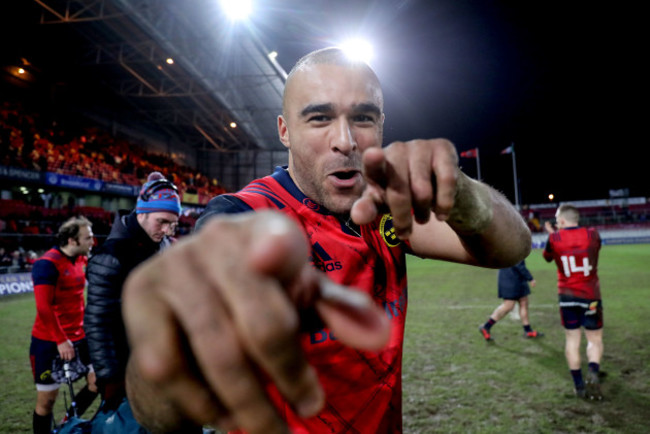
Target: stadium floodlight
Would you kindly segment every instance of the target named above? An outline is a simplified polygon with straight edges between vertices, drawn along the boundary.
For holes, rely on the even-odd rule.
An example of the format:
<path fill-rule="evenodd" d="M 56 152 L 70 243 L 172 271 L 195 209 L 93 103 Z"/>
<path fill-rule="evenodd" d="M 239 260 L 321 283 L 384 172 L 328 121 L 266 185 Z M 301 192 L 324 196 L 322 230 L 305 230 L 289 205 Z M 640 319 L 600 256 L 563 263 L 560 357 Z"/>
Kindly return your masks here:
<path fill-rule="evenodd" d="M 274 59 L 276 59 L 278 55 L 277 51 L 272 51 L 268 53 L 268 57 L 273 60 Z"/>
<path fill-rule="evenodd" d="M 351 60 L 361 61 L 369 64 L 373 57 L 373 48 L 371 44 L 367 41 L 362 39 L 352 39 L 340 44 L 340 47 Z"/>
<path fill-rule="evenodd" d="M 245 20 L 251 14 L 252 10 L 252 0 L 220 0 L 221 7 L 229 18 L 234 21 L 238 21 Z"/>
<path fill-rule="evenodd" d="M 166 59 L 166 63 L 170 65 L 173 65 L 174 63 L 174 62 L 173 58 L 170 57 Z"/>

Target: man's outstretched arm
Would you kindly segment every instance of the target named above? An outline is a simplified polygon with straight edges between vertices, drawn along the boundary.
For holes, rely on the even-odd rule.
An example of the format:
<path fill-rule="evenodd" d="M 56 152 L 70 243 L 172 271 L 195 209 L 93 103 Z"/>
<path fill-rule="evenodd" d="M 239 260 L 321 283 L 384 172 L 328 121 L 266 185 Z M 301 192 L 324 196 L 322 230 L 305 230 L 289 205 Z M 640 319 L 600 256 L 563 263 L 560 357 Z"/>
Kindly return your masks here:
<path fill-rule="evenodd" d="M 315 371 L 306 361 L 298 339 L 300 308 L 315 308 L 322 319 L 341 341 L 358 348 L 380 349 L 388 339 L 389 325 L 384 313 L 368 296 L 357 291 L 348 291 L 333 283 L 308 263 L 308 245 L 301 230 L 284 215 L 272 211 L 228 216 L 215 216 L 195 234 L 184 239 L 134 270 L 124 286 L 123 312 L 132 351 L 127 372 L 127 391 L 135 416 L 142 425 L 155 432 L 181 429 L 191 422 L 198 425 L 211 424 L 227 429 L 239 428 L 251 433 L 286 432 L 286 427 L 265 393 L 266 380 L 259 375 L 262 371 L 300 415 L 307 417 L 318 413 L 324 402 L 324 395 Z"/>
<path fill-rule="evenodd" d="M 368 182 L 368 187 L 352 209 L 352 218 L 359 224 L 369 223 L 380 212 L 391 212 L 397 235 L 409 241 L 415 254 L 425 257 L 496 268 L 502 268 L 514 265 L 529 254 L 532 242 L 530 232 L 521 215 L 504 196 L 489 186 L 466 176 L 458 166 L 458 158 L 453 144 L 443 139 L 394 142 L 385 149 L 370 149 L 363 155 L 364 173 Z"/>

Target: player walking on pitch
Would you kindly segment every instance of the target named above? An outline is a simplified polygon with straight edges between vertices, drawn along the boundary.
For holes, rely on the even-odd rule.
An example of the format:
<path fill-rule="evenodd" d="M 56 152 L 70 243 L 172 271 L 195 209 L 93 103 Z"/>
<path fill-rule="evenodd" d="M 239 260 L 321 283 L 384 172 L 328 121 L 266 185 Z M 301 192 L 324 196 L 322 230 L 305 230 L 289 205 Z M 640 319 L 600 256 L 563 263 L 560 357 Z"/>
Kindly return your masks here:
<path fill-rule="evenodd" d="M 574 383 L 577 396 L 600 401 L 602 397 L 599 380 L 600 363 L 603 352 L 603 312 L 599 281 L 597 270 L 601 239 L 596 229 L 579 227 L 579 211 L 574 205 L 564 204 L 559 207 L 556 213 L 557 232 L 549 221 L 544 224 L 550 235 L 543 254 L 544 259 L 548 262 L 555 260 L 558 271 L 558 288 L 560 312 L 566 336 L 565 353 L 567 361 Z M 588 342 L 587 349 L 588 369 L 586 381 L 582 378 L 580 349 L 581 339 L 581 328 L 584 328 L 584 333 Z"/>
<path fill-rule="evenodd" d="M 536 282 L 532 275 L 526 266 L 523 260 L 512 267 L 500 269 L 498 273 L 498 297 L 504 300 L 493 312 L 485 323 L 479 327 L 479 331 L 486 341 L 492 342 L 491 327 L 513 310 L 518 303 L 519 307 L 519 319 L 521 320 L 523 329 L 523 336 L 528 339 L 537 339 L 545 335 L 537 330 L 533 330 L 530 324 L 528 312 L 529 303 L 530 287 L 536 287 Z"/>

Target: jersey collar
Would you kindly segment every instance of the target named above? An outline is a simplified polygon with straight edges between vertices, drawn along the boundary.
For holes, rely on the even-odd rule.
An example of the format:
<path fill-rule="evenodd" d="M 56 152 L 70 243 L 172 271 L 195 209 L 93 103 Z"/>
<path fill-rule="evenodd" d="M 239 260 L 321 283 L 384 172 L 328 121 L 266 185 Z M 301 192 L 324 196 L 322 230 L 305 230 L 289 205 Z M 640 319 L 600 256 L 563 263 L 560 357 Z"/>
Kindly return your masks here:
<path fill-rule="evenodd" d="M 361 229 L 352 223 L 348 216 L 347 221 L 339 215 L 333 213 L 323 206 L 315 202 L 304 194 L 297 186 L 289 174 L 287 166 L 278 166 L 271 176 L 292 196 L 304 206 L 314 212 L 321 214 L 335 217 L 339 222 L 343 232 L 353 236 L 361 236 Z"/>
<path fill-rule="evenodd" d="M 325 215 L 335 215 L 328 210 L 328 209 L 312 200 L 312 199 L 306 196 L 297 186 L 289 174 L 287 166 L 277 166 L 272 176 L 285 190 L 306 207 L 315 212 Z"/>

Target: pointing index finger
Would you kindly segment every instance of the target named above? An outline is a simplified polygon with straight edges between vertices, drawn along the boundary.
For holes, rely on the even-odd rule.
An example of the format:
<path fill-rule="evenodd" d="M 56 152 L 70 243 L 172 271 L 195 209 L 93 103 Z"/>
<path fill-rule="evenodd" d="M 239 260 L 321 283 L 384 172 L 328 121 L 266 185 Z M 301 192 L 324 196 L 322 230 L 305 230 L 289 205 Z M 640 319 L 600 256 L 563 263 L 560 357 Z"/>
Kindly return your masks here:
<path fill-rule="evenodd" d="M 435 201 L 433 209 L 438 220 L 446 220 L 454 205 L 455 197 L 457 188 L 458 168 L 458 164 L 456 154 L 452 144 L 445 140 L 437 140 L 436 146 L 433 146 L 432 165 L 435 176 L 436 189 L 435 196 Z"/>
<path fill-rule="evenodd" d="M 378 148 L 372 148 L 365 151 L 362 158 L 363 170 L 363 174 L 367 181 L 377 185 L 382 188 L 385 188 L 387 184 L 386 164 L 384 152 Z"/>

